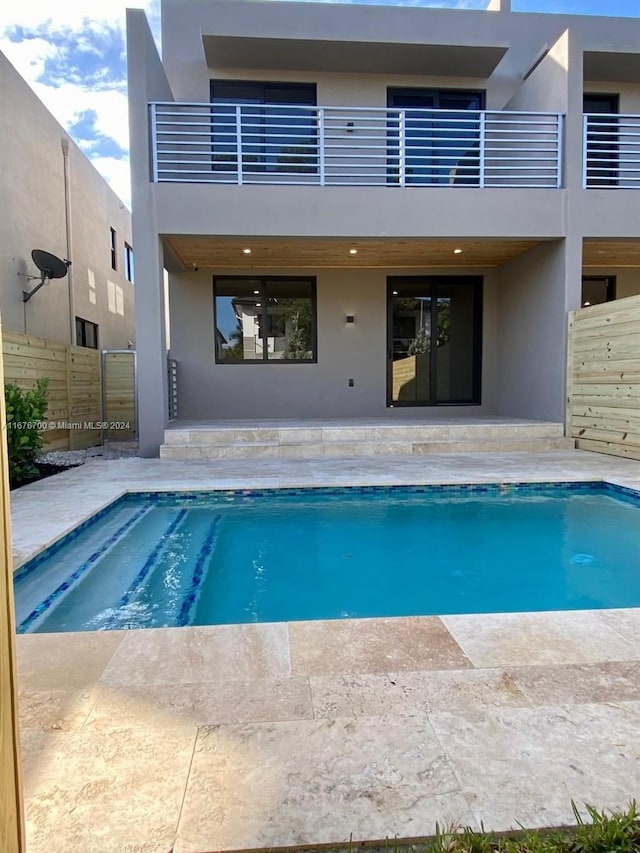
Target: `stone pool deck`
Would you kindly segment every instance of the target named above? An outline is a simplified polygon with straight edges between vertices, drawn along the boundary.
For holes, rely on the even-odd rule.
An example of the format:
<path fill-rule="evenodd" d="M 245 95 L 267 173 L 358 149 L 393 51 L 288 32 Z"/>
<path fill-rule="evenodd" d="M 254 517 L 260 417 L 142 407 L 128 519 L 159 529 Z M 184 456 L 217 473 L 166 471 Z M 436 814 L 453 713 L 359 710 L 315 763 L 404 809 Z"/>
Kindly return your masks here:
<path fill-rule="evenodd" d="M 615 809 L 640 796 L 640 609 L 310 622 L 18 637 L 18 663 L 28 853 L 196 853 L 426 836 L 447 820 L 499 830 L 518 825 L 543 826 L 572 822 L 571 800 Z M 12 494 L 14 548 L 18 564 L 127 490 L 276 487 L 280 486 L 605 480 L 640 489 L 640 463 L 578 451 L 544 453 L 433 455 L 424 460 L 394 458 L 180 462 L 149 460 L 95 461 Z"/>

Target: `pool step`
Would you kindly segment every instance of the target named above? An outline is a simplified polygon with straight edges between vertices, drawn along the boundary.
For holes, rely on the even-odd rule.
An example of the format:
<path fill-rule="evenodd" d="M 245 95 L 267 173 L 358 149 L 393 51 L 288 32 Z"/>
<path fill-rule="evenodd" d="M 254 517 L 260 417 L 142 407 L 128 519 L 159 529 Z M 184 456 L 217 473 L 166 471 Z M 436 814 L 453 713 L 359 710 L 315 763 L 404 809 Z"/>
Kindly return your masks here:
<path fill-rule="evenodd" d="M 159 451 L 162 459 L 176 459 L 305 458 L 413 455 L 440 453 L 551 451 L 572 449 L 575 445 L 572 439 L 565 438 L 563 424 L 533 422 L 516 424 L 417 425 L 362 427 L 298 427 L 237 429 L 224 427 L 172 429 L 165 431 L 165 442 Z"/>
<path fill-rule="evenodd" d="M 127 614 L 125 605 L 121 600 L 123 590 L 137 589 L 140 585 L 141 568 L 145 568 L 144 547 L 147 542 L 153 547 L 162 546 L 175 528 L 180 513 L 171 508 L 158 508 L 151 512 L 148 507 L 144 507 L 135 521 L 106 547 L 92 556 L 91 570 L 81 573 L 61 596 L 55 598 L 32 627 L 40 631 L 57 631 L 80 630 L 100 630 L 105 628 L 128 627 L 125 623 Z M 103 611 L 96 616 L 95 600 L 102 602 Z M 118 620 L 118 624 L 113 624 L 112 617 Z M 70 571 L 77 567 L 69 565 Z"/>

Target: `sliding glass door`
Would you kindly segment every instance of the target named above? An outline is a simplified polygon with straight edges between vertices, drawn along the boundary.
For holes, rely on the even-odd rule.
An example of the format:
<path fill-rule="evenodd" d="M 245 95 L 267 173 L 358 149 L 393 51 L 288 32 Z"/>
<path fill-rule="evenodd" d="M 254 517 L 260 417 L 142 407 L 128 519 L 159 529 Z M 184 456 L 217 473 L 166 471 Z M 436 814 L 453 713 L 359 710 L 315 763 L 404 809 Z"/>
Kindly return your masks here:
<path fill-rule="evenodd" d="M 402 161 L 405 183 L 427 185 L 458 183 L 478 185 L 480 156 L 479 147 L 479 123 L 477 111 L 484 109 L 484 91 L 431 90 L 415 88 L 389 88 L 387 92 L 387 107 L 404 111 L 404 132 L 400 133 L 400 122 L 391 115 L 389 121 L 388 165 L 390 179 L 399 180 Z"/>
<path fill-rule="evenodd" d="M 388 282 L 388 382 L 387 404 L 394 406 L 459 405 L 480 405 L 482 313 L 482 278 L 475 276 L 421 276 L 417 277 L 389 277 Z"/>
<path fill-rule="evenodd" d="M 585 93 L 583 97 L 583 112 L 591 115 L 588 124 L 586 140 L 586 152 L 587 160 L 586 183 L 588 187 L 601 186 L 609 187 L 617 184 L 619 167 L 618 161 L 619 153 L 618 124 L 619 100 L 618 94 Z"/>

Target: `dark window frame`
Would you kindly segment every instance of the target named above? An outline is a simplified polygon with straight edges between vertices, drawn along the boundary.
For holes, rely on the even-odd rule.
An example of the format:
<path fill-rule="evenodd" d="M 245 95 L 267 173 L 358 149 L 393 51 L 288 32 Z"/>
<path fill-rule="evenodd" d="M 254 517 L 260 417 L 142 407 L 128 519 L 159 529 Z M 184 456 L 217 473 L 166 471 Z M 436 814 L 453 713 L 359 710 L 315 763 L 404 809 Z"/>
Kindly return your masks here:
<path fill-rule="evenodd" d="M 249 110 L 253 107 L 286 106 L 300 106 L 317 107 L 317 83 L 312 83 L 265 80 L 210 79 L 210 101 L 213 113 L 215 108 L 238 104 L 245 107 Z M 249 144 L 249 150 L 243 152 L 243 159 L 248 160 L 243 165 L 243 171 L 250 172 L 265 173 L 281 171 L 295 173 L 295 170 L 274 168 L 274 164 L 269 161 L 279 155 L 266 144 L 270 137 L 266 130 L 261 132 L 257 139 L 255 129 L 251 134 L 252 140 Z M 216 146 L 221 145 L 223 149 L 234 148 L 234 142 L 229 142 L 225 134 L 223 142 L 216 141 L 216 121 L 212 118 L 212 154 L 215 169 L 219 171 L 235 171 L 236 165 L 232 159 L 229 163 L 216 162 L 216 157 L 233 156 L 233 151 L 218 150 Z M 315 149 L 311 147 L 305 155 L 311 157 L 313 162 L 305 163 L 302 172 L 306 174 L 318 174 L 319 139 L 315 116 L 313 115 L 308 134 L 302 136 L 312 144 L 315 140 Z M 256 91 L 256 98 L 247 97 L 232 99 L 216 97 L 215 89 L 225 87 L 249 90 L 253 87 Z M 287 89 L 291 92 L 308 92 L 307 101 L 270 100 L 268 96 L 269 90 Z M 252 125 L 265 126 L 264 117 L 258 113 L 250 116 Z M 230 122 L 218 122 L 218 128 L 233 126 L 236 120 L 229 112 Z M 250 156 L 257 158 L 255 162 L 249 161 Z M 245 143 L 243 133 L 243 148 Z"/>
<path fill-rule="evenodd" d="M 113 227 L 110 227 L 110 244 L 111 262 L 111 266 L 112 270 L 117 271 L 117 233 Z"/>
<path fill-rule="evenodd" d="M 317 364 L 318 360 L 317 343 L 317 278 L 312 276 L 225 275 L 213 275 L 213 283 L 214 360 L 217 365 L 254 365 L 273 364 L 304 365 Z M 217 322 L 216 289 L 218 281 L 225 281 L 254 282 L 259 282 L 261 292 L 259 297 L 262 303 L 262 309 L 260 323 L 260 330 L 266 332 L 268 328 L 267 295 L 267 282 L 279 282 L 302 281 L 310 283 L 311 288 L 311 349 L 314 357 L 307 359 L 269 359 L 267 347 L 263 345 L 263 354 L 261 358 L 251 359 L 226 359 L 218 357 L 217 334 L 218 327 Z M 269 337 L 268 333 L 260 335 L 262 341 Z"/>
<path fill-rule="evenodd" d="M 392 110 L 402 110 L 409 111 L 423 109 L 440 110 L 440 99 L 449 97 L 470 99 L 477 98 L 478 103 L 477 110 L 486 110 L 486 89 L 474 89 L 419 87 L 403 87 L 387 86 L 387 109 Z M 472 144 L 462 153 L 457 163 L 450 161 L 440 166 L 449 172 L 455 168 L 460 168 L 460 175 L 455 178 L 453 184 L 479 186 L 480 159 L 479 138 L 470 140 Z M 411 141 L 408 137 L 405 141 L 405 151 L 407 170 L 405 174 L 405 182 L 419 186 L 423 183 L 420 178 L 420 173 L 414 174 L 412 170 L 421 166 L 411 162 Z M 398 184 L 399 149 L 388 144 L 388 183 Z M 433 100 L 434 105 L 429 107 L 411 106 L 399 106 L 393 101 L 409 97 L 415 97 Z M 417 152 L 431 151 L 433 160 L 437 163 L 438 148 L 436 143 L 432 142 L 425 147 L 416 147 Z M 398 128 L 398 124 L 389 118 L 388 131 Z M 449 185 L 447 180 L 440 183 L 424 183 L 427 186 Z M 464 109 L 454 111 L 464 112 Z"/>
<path fill-rule="evenodd" d="M 615 301 L 617 289 L 617 275 L 583 275 L 581 281 L 583 289 L 585 281 L 591 281 L 604 282 L 606 287 L 606 296 L 605 303 Z M 582 291 L 581 296 L 581 305 L 583 304 L 584 294 Z M 602 303 L 591 303 L 594 304 L 604 304 Z"/>
<path fill-rule="evenodd" d="M 619 115 L 620 109 L 620 95 L 616 93 L 583 92 L 583 113 L 602 113 L 613 116 Z M 609 188 L 618 184 L 620 168 L 618 162 L 610 164 L 608 171 L 599 171 L 594 174 L 592 165 L 591 170 L 587 168 L 586 173 L 586 187 L 591 188 L 596 187 Z M 616 140 L 616 135 L 612 134 L 608 137 L 599 137 L 595 143 L 587 132 L 586 138 L 587 146 L 591 142 L 590 151 L 592 160 L 598 160 L 598 152 L 606 153 L 608 145 L 612 153 L 616 154 L 620 151 L 618 144 L 610 145 Z M 605 108 L 593 109 L 593 105 L 588 105 L 588 101 L 599 101 Z M 594 120 L 596 127 L 599 120 Z M 613 118 L 608 121 L 614 122 Z M 599 150 L 597 146 L 602 146 Z"/>
<path fill-rule="evenodd" d="M 397 107 L 393 102 L 393 96 L 404 97 L 414 96 L 416 95 L 424 97 L 433 97 L 437 103 L 439 100 L 440 96 L 449 97 L 467 97 L 469 96 L 478 97 L 479 103 L 478 110 L 484 110 L 486 102 L 486 89 L 477 89 L 447 88 L 412 86 L 387 86 L 387 107 L 390 109 L 419 109 L 419 107 Z M 441 109 L 437 105 L 433 107 L 425 107 L 425 109 Z"/>
<path fill-rule="evenodd" d="M 126 241 L 124 243 L 124 268 L 125 278 L 129 283 L 134 283 L 134 254 L 132 246 Z"/>
<path fill-rule="evenodd" d="M 215 86 L 227 86 L 239 88 L 243 86 L 247 88 L 253 87 L 262 89 L 265 94 L 269 87 L 273 89 L 280 88 L 302 91 L 307 90 L 313 90 L 314 94 L 314 103 L 308 106 L 317 106 L 317 84 L 312 82 L 296 82 L 264 80 L 222 79 L 210 79 L 210 99 L 211 103 L 223 103 L 215 100 L 214 90 Z M 278 101 L 267 101 L 263 100 L 255 105 L 289 105 Z"/>
<path fill-rule="evenodd" d="M 418 276 L 387 276 L 387 283 L 387 403 L 387 407 L 404 408 L 458 406 L 478 406 L 482 404 L 483 315 L 484 275 L 420 275 Z M 437 389 L 437 357 L 431 359 L 430 365 L 431 375 L 430 386 L 432 399 L 428 401 L 393 401 L 393 291 L 401 288 L 403 284 L 413 284 L 422 282 L 432 288 L 431 303 L 431 328 L 437 328 L 437 316 L 438 284 L 449 285 L 459 282 L 473 285 L 473 322 L 474 342 L 472 354 L 472 395 L 470 399 L 460 400 L 449 400 L 440 402 L 434 399 Z"/>
<path fill-rule="evenodd" d="M 93 322 L 80 317 L 76 315 L 75 319 L 76 341 L 76 345 L 84 348 L 99 349 L 99 325 Z M 87 332 L 91 327 L 95 340 L 95 346 L 90 343 L 87 343 Z"/>

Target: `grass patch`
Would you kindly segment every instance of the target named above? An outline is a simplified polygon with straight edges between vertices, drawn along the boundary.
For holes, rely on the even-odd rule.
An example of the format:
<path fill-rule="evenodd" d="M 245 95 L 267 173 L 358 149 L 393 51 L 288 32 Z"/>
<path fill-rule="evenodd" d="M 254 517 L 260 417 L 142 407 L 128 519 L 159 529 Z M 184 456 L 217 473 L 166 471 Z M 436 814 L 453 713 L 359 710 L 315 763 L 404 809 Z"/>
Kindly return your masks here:
<path fill-rule="evenodd" d="M 515 834 L 494 834 L 465 829 L 437 829 L 436 836 L 421 848 L 421 853 L 640 853 L 640 825 L 636 802 L 632 801 L 625 812 L 605 812 L 586 805 L 588 819 L 584 820 L 574 803 L 572 804 L 577 826 L 570 828 L 551 830 L 523 830 Z"/>
<path fill-rule="evenodd" d="M 425 840 L 406 841 L 389 839 L 383 842 L 352 842 L 342 847 L 332 845 L 308 846 L 293 848 L 280 848 L 281 852 L 300 853 L 640 853 L 640 817 L 635 800 L 630 803 L 625 811 L 601 811 L 585 804 L 586 820 L 573 802 L 572 806 L 576 825 L 562 828 L 493 833 L 455 826 L 444 828 L 436 825 L 436 836 Z"/>

